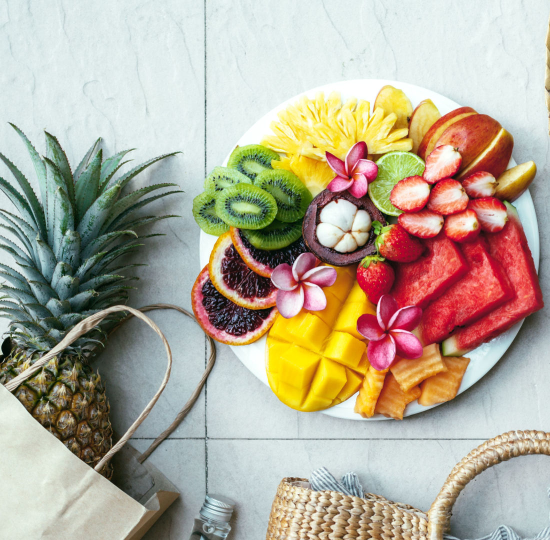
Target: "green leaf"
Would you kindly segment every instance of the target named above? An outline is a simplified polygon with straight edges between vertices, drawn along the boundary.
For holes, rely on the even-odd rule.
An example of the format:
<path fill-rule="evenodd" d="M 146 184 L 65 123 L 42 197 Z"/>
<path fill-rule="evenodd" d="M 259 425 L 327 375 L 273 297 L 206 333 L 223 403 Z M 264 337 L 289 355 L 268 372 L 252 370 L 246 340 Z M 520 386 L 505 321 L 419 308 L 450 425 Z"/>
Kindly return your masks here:
<path fill-rule="evenodd" d="M 25 309 L 37 318 L 39 319 L 43 318 L 52 317 L 53 315 L 51 311 L 42 305 L 37 303 L 30 303 L 24 305 Z"/>
<path fill-rule="evenodd" d="M 61 301 L 56 298 L 51 298 L 46 305 L 46 307 L 52 314 L 54 316 L 59 318 L 61 315 L 66 314 L 71 312 L 71 306 L 68 300 Z"/>
<path fill-rule="evenodd" d="M 84 319 L 83 314 L 77 313 L 69 313 L 60 316 L 59 319 L 63 325 L 65 329 L 69 329 Z"/>
<path fill-rule="evenodd" d="M 44 283 L 48 283 L 44 277 L 35 265 L 30 266 L 25 264 L 18 263 L 23 273 L 28 281 L 32 280 L 37 281 Z"/>
<path fill-rule="evenodd" d="M 47 196 L 47 182 L 46 169 L 44 163 L 36 150 L 24 133 L 16 126 L 10 122 L 10 124 L 19 135 L 26 146 L 34 166 L 39 185 L 43 209 L 46 214 Z"/>
<path fill-rule="evenodd" d="M 0 307 L 1 312 L 3 317 L 8 318 L 12 321 L 17 321 L 17 320 L 34 322 L 33 318 L 30 315 L 19 309 L 15 309 L 3 307 Z"/>
<path fill-rule="evenodd" d="M 99 192 L 102 193 L 106 187 L 113 176 L 120 167 L 129 161 L 122 162 L 122 160 L 127 154 L 136 149 L 128 149 L 120 152 L 106 159 L 102 165 L 101 170 L 100 184 L 100 188 Z"/>
<path fill-rule="evenodd" d="M 56 292 L 48 285 L 40 282 L 29 281 L 29 284 L 32 290 L 35 297 L 41 305 L 46 305 L 51 298 L 57 298 L 58 296 Z"/>
<path fill-rule="evenodd" d="M 53 247 L 53 251 L 58 258 L 59 258 L 64 236 L 67 230 L 75 230 L 75 222 L 73 209 L 66 192 L 62 188 L 58 188 L 55 193 L 54 216 Z"/>
<path fill-rule="evenodd" d="M 162 155 L 147 161 L 137 166 L 131 170 L 126 173 L 118 179 L 111 179 L 107 186 L 108 189 L 115 184 L 119 184 L 123 188 L 130 181 L 141 172 L 153 164 L 168 157 L 181 153 L 182 152 L 173 152 L 171 153 Z"/>
<path fill-rule="evenodd" d="M 99 192 L 99 187 L 101 168 L 102 154 L 102 150 L 100 149 L 95 156 L 88 167 L 83 171 L 76 186 L 76 220 L 78 224 L 85 214 L 97 197 Z"/>
<path fill-rule="evenodd" d="M 41 234 L 45 236 L 46 232 L 46 223 L 44 211 L 35 193 L 27 179 L 11 161 L 0 152 L 0 158 L 8 167 L 17 181 L 32 211 L 34 221 L 40 230 Z"/>
<path fill-rule="evenodd" d="M 52 278 L 51 282 L 51 286 L 56 289 L 57 284 L 62 277 L 67 276 L 72 276 L 73 271 L 72 266 L 66 263 L 62 262 L 58 262 L 55 268 Z"/>
<path fill-rule="evenodd" d="M 140 201 L 130 207 L 119 215 L 116 219 L 112 221 L 108 228 L 107 232 L 111 232 L 119 229 L 119 224 L 122 224 L 127 217 L 137 210 L 157 200 L 166 196 L 179 193 L 184 193 L 180 190 L 176 190 L 163 193 Z M 121 227 L 125 225 L 120 225 Z"/>
<path fill-rule="evenodd" d="M 33 214 L 31 209 L 27 202 L 21 194 L 8 182 L 4 179 L 0 177 L 0 188 L 6 195 L 17 209 L 23 218 L 30 223 L 32 223 L 37 230 L 39 230 L 39 226 L 35 223 Z"/>
<path fill-rule="evenodd" d="M 32 246 L 26 237 L 22 234 L 16 229 L 0 223 L 0 228 L 5 230 L 9 232 L 22 243 L 26 250 L 28 254 L 34 261 L 36 264 L 36 260 L 33 259 L 35 254 Z"/>
<path fill-rule="evenodd" d="M 98 296 L 97 291 L 89 290 L 79 293 L 68 300 L 70 304 L 71 308 L 73 312 L 78 312 L 84 309 L 89 302 L 94 298 Z"/>
<path fill-rule="evenodd" d="M 29 335 L 33 337 L 41 337 L 45 335 L 46 331 L 38 324 L 31 321 L 13 321 L 10 326 L 17 328 L 25 332 L 28 332 Z"/>
<path fill-rule="evenodd" d="M 117 218 L 121 214 L 136 203 L 140 199 L 145 195 L 153 191 L 164 188 L 177 186 L 177 184 L 171 183 L 162 183 L 160 184 L 148 186 L 135 191 L 123 197 L 114 204 L 108 218 L 103 225 L 101 232 L 105 232 L 109 226 L 111 222 Z"/>
<path fill-rule="evenodd" d="M 37 246 L 38 254 L 41 265 L 42 274 L 48 282 L 51 282 L 53 275 L 57 262 L 57 260 L 53 252 L 47 243 L 46 243 L 39 238 L 37 238 L 36 242 Z"/>
<path fill-rule="evenodd" d="M 54 230 L 56 225 L 55 220 L 55 193 L 58 187 L 66 191 L 67 191 L 65 182 L 58 168 L 52 161 L 47 158 L 44 158 L 44 162 L 46 166 L 47 176 L 47 197 L 46 212 L 47 234 L 48 241 L 51 245 L 53 241 Z"/>
<path fill-rule="evenodd" d="M 96 290 L 100 287 L 104 285 L 108 284 L 124 279 L 124 276 L 119 275 L 115 274 L 102 274 L 102 275 L 92 278 L 83 283 L 79 284 L 79 292 L 86 291 L 84 290 L 92 289 Z"/>
<path fill-rule="evenodd" d="M 9 283 L 19 289 L 27 292 L 32 294 L 32 292 L 23 275 L 19 275 L 21 277 L 16 277 L 12 272 L 19 274 L 10 269 L 11 272 L 0 270 L 0 275 Z M 0 266 L 4 267 L 6 265 L 0 265 Z"/>
<path fill-rule="evenodd" d="M 144 245 L 142 244 L 133 244 L 131 245 L 127 245 L 121 248 L 118 248 L 112 251 L 109 255 L 105 255 L 101 261 L 96 266 L 92 268 L 92 275 L 97 275 L 104 271 L 109 265 L 121 256 L 132 252 L 138 249 Z"/>
<path fill-rule="evenodd" d="M 0 285 L 0 292 L 6 295 L 15 300 L 17 300 L 23 303 L 36 303 L 37 301 L 34 295 L 20 289 L 19 289 L 5 285 Z"/>
<path fill-rule="evenodd" d="M 82 172 L 87 168 L 92 156 L 94 156 L 98 148 L 102 138 L 98 138 L 95 142 L 86 153 L 77 167 L 74 174 L 74 179 L 77 183 Z"/>
<path fill-rule="evenodd" d="M 127 293 L 112 297 L 106 297 L 98 301 L 92 303 L 92 307 L 99 309 L 105 309 L 114 305 L 122 304 L 123 305 L 127 302 L 129 295 Z"/>
<path fill-rule="evenodd" d="M 134 231 L 130 230 L 123 230 L 105 234 L 95 239 L 83 250 L 81 255 L 84 260 L 95 254 L 101 249 L 105 246 L 107 246 L 111 243 L 118 238 L 125 235 L 129 235 L 134 236 L 136 239 L 138 236 Z"/>
<path fill-rule="evenodd" d="M 34 262 L 25 254 L 19 246 L 7 238 L 0 235 L 0 240 L 4 242 L 3 244 L 0 244 L 0 248 L 5 250 L 9 252 L 14 258 L 19 265 L 23 265 L 34 266 Z"/>
<path fill-rule="evenodd" d="M 56 286 L 55 290 L 58 295 L 60 300 L 66 300 L 78 293 L 80 281 L 78 277 L 74 277 L 66 275 L 66 276 L 61 277 Z"/>
<path fill-rule="evenodd" d="M 107 252 L 100 252 L 85 260 L 82 264 L 77 270 L 75 274 L 82 282 L 84 279 L 90 270 L 104 258 Z"/>
<path fill-rule="evenodd" d="M 22 286 L 16 285 L 17 287 L 27 291 L 27 292 L 31 292 L 31 290 L 27 283 L 25 276 L 10 267 L 10 266 L 0 263 L 0 268 L 4 271 L 1 273 L 10 275 L 12 278 L 17 280 L 24 284 Z"/>
<path fill-rule="evenodd" d="M 60 330 L 58 331 L 64 330 L 64 327 L 60 320 L 54 317 L 46 317 L 38 321 L 38 324 L 43 328 L 49 333 L 53 330 Z"/>
<path fill-rule="evenodd" d="M 129 222 L 125 222 L 118 225 L 117 229 L 123 229 L 132 230 L 138 227 L 144 226 L 164 219 L 173 218 L 180 218 L 183 216 L 177 215 L 165 215 L 161 216 L 147 216 L 139 218 Z"/>
<path fill-rule="evenodd" d="M 0 219 L 4 220 L 7 223 L 12 224 L 27 241 L 23 242 L 27 247 L 30 246 L 29 252 L 32 256 L 34 262 L 38 267 L 39 264 L 36 246 L 36 241 L 37 231 L 21 218 L 4 210 L 0 209 Z"/>
<path fill-rule="evenodd" d="M 118 184 L 108 190 L 97 199 L 87 211 L 80 222 L 77 229 L 81 237 L 81 242 L 82 248 L 85 248 L 91 241 L 97 237 L 100 230 L 118 198 L 120 194 L 121 188 Z"/>
<path fill-rule="evenodd" d="M 63 238 L 59 251 L 59 260 L 68 264 L 75 270 L 80 263 L 80 259 L 81 245 L 80 236 L 75 230 L 67 230 Z"/>
<path fill-rule="evenodd" d="M 48 158 L 56 165 L 64 180 L 68 196 L 72 206 L 75 204 L 75 194 L 74 181 L 69 162 L 64 151 L 58 141 L 56 137 L 45 131 L 47 154 Z"/>

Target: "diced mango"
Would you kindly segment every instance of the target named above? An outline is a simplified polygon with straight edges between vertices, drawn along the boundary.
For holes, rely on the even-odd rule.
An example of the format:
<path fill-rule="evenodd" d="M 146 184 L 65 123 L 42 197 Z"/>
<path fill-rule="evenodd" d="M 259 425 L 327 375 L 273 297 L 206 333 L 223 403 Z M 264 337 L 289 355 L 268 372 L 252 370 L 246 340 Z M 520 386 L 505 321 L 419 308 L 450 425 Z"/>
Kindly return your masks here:
<path fill-rule="evenodd" d="M 346 369 L 344 366 L 325 358 L 323 358 L 320 363 L 312 383 L 311 386 L 311 392 L 317 396 L 326 398 L 331 400 L 337 397 L 337 396 L 347 382 Z"/>
<path fill-rule="evenodd" d="M 440 352 L 438 344 L 433 344 L 428 346 L 424 347 L 422 357 L 415 359 L 400 359 L 393 364 L 390 369 L 395 378 L 401 387 L 405 392 L 416 386 L 426 379 L 441 372 L 446 371 L 446 367 Z"/>
<path fill-rule="evenodd" d="M 286 319 L 280 315 L 278 315 L 275 320 L 269 332 L 269 336 L 278 340 L 285 341 L 290 341 L 288 331 L 288 324 L 294 319 Z"/>
<path fill-rule="evenodd" d="M 345 401 L 354 395 L 359 389 L 361 385 L 363 378 L 351 370 L 347 369 L 346 371 L 347 377 L 347 381 L 345 385 L 340 392 L 336 398 L 336 402 L 340 403 Z"/>
<path fill-rule="evenodd" d="M 302 389 L 309 386 L 314 375 L 320 360 L 319 354 L 307 350 L 297 345 L 293 345 L 281 356 L 281 367 L 280 374 L 281 378 L 285 383 L 294 387 Z"/>
<path fill-rule="evenodd" d="M 325 322 L 328 326 L 332 327 L 337 318 L 342 306 L 342 301 L 337 298 L 332 293 L 328 292 L 328 289 L 324 289 L 327 301 L 327 305 L 324 310 L 314 312 L 315 315 Z"/>
<path fill-rule="evenodd" d="M 346 301 L 338 317 L 334 326 L 334 330 L 341 331 L 349 333 L 358 339 L 362 340 L 366 339 L 357 330 L 357 321 L 360 316 L 366 313 L 376 314 L 376 311 L 370 310 L 369 306 L 373 305 L 366 301 L 359 303 L 350 303 Z"/>
<path fill-rule="evenodd" d="M 300 409 L 303 402 L 305 398 L 308 393 L 308 386 L 298 388 L 284 382 L 280 382 L 278 390 L 278 396 L 281 401 L 290 407 L 294 409 Z"/>
<path fill-rule="evenodd" d="M 342 302 L 346 299 L 353 285 L 355 277 L 346 267 L 334 267 L 337 273 L 337 279 L 333 285 L 324 289 L 323 290 L 332 294 Z"/>
<path fill-rule="evenodd" d="M 267 340 L 267 357 L 268 361 L 267 366 L 267 370 L 273 373 L 279 373 L 281 368 L 281 357 L 283 353 L 291 347 L 291 346 L 288 342 L 284 342 L 274 339 L 269 336 Z"/>
<path fill-rule="evenodd" d="M 321 410 L 329 408 L 333 404 L 333 400 L 326 398 L 318 396 L 312 393 L 310 393 L 302 404 L 301 409 L 306 412 L 312 412 Z"/>
<path fill-rule="evenodd" d="M 360 361 L 358 366 L 355 368 L 354 367 L 355 371 L 356 371 L 364 376 L 367 372 L 370 367 L 370 363 L 368 359 L 368 357 L 367 352 L 366 349 Z"/>
<path fill-rule="evenodd" d="M 371 366 L 368 371 L 359 390 L 359 394 L 355 406 L 355 412 L 366 418 L 372 417 L 375 413 L 376 404 L 383 388 L 386 375 L 388 370 L 378 371 Z"/>
<path fill-rule="evenodd" d="M 303 346 L 312 351 L 319 352 L 322 350 L 325 340 L 331 332 L 331 328 L 322 320 L 310 312 L 305 312 L 305 316 L 303 316 L 296 326 L 290 327 L 290 334 L 295 342 Z"/>
<path fill-rule="evenodd" d="M 366 348 L 366 344 L 347 333 L 335 331 L 329 336 L 324 354 L 327 357 L 351 368 L 356 369 Z"/>
<path fill-rule="evenodd" d="M 274 374 L 268 371 L 267 372 L 267 376 L 269 385 L 273 392 L 277 395 L 278 395 L 279 383 L 279 378 L 277 374 Z"/>
<path fill-rule="evenodd" d="M 358 282 L 356 281 L 353 286 L 346 300 L 346 303 L 362 303 L 368 301 L 367 297 L 364 291 L 360 287 Z"/>

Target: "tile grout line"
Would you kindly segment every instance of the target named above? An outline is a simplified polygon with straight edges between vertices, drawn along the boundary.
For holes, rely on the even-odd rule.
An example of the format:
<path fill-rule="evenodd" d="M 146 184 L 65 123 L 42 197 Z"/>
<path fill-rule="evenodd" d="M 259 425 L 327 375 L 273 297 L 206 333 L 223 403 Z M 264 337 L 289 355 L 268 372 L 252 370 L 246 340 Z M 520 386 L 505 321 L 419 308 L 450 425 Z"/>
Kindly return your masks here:
<path fill-rule="evenodd" d="M 207 7 L 206 0 L 204 0 L 203 16 L 204 20 L 204 68 L 204 122 L 204 175 L 207 176 Z M 208 446 L 207 405 L 208 383 L 208 378 L 205 383 L 205 395 L 204 428 L 205 438 L 204 436 L 205 456 L 205 492 L 208 493 Z M 205 368 L 206 368 L 208 356 L 207 351 L 208 347 L 206 337 L 205 338 Z"/>
<path fill-rule="evenodd" d="M 256 441 L 263 442 L 286 441 L 311 442 L 324 441 L 355 441 L 368 442 L 391 441 L 401 441 L 405 442 L 414 441 L 423 441 L 430 442 L 447 441 L 451 442 L 462 441 L 487 441 L 493 437 L 474 437 L 452 438 L 362 438 L 343 438 L 339 437 L 327 438 L 254 438 L 216 437 L 206 437 L 170 437 L 165 440 L 170 441 L 181 440 L 216 441 Z M 156 440 L 151 437 L 132 437 L 132 440 Z"/>

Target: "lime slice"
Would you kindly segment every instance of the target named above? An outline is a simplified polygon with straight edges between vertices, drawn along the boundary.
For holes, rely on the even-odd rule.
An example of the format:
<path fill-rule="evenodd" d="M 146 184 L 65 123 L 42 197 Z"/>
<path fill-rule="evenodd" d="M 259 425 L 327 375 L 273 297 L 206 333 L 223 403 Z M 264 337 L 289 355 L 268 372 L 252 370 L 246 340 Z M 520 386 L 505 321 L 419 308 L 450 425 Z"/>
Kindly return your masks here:
<path fill-rule="evenodd" d="M 422 175 L 425 168 L 425 162 L 415 154 L 410 152 L 398 151 L 394 151 L 384 155 L 376 162 L 378 166 L 378 174 L 376 180 L 369 184 L 368 191 L 370 197 L 374 204 L 382 213 L 392 216 L 397 216 L 403 213 L 391 203 L 389 197 L 394 186 L 401 180 L 408 177 L 416 175 Z"/>

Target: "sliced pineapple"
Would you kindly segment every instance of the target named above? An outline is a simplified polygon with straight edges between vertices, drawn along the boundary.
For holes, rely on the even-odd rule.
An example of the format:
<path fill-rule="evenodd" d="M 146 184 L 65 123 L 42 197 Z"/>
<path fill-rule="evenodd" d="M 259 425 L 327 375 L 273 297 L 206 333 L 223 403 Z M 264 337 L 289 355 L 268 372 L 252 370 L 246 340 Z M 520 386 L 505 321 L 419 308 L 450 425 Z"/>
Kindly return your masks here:
<path fill-rule="evenodd" d="M 395 129 L 398 119 L 395 113 L 385 114 L 381 106 L 371 112 L 370 102 L 352 98 L 343 103 L 339 93 L 333 92 L 325 99 L 324 93 L 319 93 L 313 100 L 304 96 L 278 114 L 278 120 L 271 123 L 273 134 L 265 137 L 262 144 L 284 155 L 290 160 L 280 166 L 284 168 L 290 167 L 299 176 L 292 166 L 291 161 L 294 156 L 300 156 L 325 163 L 325 152 L 329 151 L 343 160 L 350 147 L 360 141 L 366 142 L 371 155 L 377 155 L 397 150 L 408 151 L 412 149 L 412 141 L 408 136 L 408 128 Z M 303 174 L 314 174 L 311 164 L 302 162 L 296 167 L 304 169 Z M 316 178 L 315 185 L 322 185 L 324 180 Z M 325 168 L 321 168 L 318 173 L 325 172 Z"/>
<path fill-rule="evenodd" d="M 326 162 L 315 159 L 298 154 L 294 154 L 291 158 L 283 158 L 279 161 L 273 161 L 271 166 L 275 169 L 285 169 L 290 171 L 300 178 L 300 179 L 313 195 L 315 196 L 326 188 L 335 175 Z"/>

